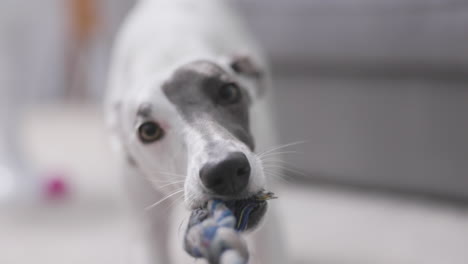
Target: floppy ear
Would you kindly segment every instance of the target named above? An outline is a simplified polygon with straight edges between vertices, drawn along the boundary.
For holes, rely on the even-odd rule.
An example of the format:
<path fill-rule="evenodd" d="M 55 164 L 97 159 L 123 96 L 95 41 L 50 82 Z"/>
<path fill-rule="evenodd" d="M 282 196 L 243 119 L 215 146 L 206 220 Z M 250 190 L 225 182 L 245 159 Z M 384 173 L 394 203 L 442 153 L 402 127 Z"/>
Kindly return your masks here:
<path fill-rule="evenodd" d="M 261 68 L 260 64 L 257 64 L 250 56 L 244 55 L 236 55 L 232 57 L 230 62 L 230 66 L 234 72 L 247 78 L 249 78 L 256 82 L 258 90 L 257 93 L 260 97 L 264 93 L 265 87 L 265 70 Z"/>
<path fill-rule="evenodd" d="M 255 78 L 261 78 L 263 74 L 258 65 L 256 65 L 250 57 L 245 55 L 237 55 L 233 57 L 231 61 L 230 66 L 236 73 L 244 75 L 248 77 Z"/>

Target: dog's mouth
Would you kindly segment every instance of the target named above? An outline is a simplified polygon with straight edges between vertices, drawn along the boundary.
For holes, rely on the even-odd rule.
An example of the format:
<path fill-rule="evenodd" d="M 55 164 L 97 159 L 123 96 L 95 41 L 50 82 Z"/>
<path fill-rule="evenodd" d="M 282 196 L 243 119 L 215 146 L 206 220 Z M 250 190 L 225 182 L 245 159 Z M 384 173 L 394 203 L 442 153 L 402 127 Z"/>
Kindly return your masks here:
<path fill-rule="evenodd" d="M 224 202 L 227 207 L 231 210 L 236 219 L 236 230 L 240 231 L 244 231 L 251 230 L 257 227 L 263 218 L 267 210 L 267 201 L 276 198 L 274 194 L 270 192 L 261 191 L 261 192 L 247 198 L 235 200 L 225 200 Z"/>

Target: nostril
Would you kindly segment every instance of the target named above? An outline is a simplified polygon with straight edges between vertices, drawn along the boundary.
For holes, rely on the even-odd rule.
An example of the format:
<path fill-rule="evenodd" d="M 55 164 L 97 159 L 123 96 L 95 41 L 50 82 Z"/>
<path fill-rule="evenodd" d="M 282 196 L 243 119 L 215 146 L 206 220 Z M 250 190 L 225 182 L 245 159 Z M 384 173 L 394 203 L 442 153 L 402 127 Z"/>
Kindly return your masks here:
<path fill-rule="evenodd" d="M 217 177 L 216 179 L 215 177 L 213 181 L 212 179 L 211 186 L 219 186 L 223 184 L 223 181 L 221 177 Z"/>
<path fill-rule="evenodd" d="M 237 171 L 237 176 L 248 176 L 250 173 L 250 167 L 246 166 L 245 167 L 239 168 Z"/>

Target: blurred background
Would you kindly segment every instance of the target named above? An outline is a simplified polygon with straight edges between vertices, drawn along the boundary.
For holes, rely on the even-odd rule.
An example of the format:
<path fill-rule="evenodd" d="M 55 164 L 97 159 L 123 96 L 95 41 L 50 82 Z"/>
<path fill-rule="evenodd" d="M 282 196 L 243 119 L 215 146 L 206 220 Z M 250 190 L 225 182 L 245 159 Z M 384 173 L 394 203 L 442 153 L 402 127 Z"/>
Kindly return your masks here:
<path fill-rule="evenodd" d="M 236 0 L 236 4 L 271 59 L 275 80 L 277 120 L 281 143 L 304 141 L 287 149 L 299 153 L 286 155 L 288 177 L 279 190 L 287 247 L 292 252 L 291 263 L 358 264 L 440 263 L 455 264 L 468 263 L 468 90 L 468 1 L 461 0 Z M 125 207 L 125 196 L 112 159 L 101 111 L 101 105 L 110 51 L 115 33 L 134 2 L 129 0 L 0 0 L 0 234 L 1 264 L 40 263 L 126 263 L 133 221 Z"/>

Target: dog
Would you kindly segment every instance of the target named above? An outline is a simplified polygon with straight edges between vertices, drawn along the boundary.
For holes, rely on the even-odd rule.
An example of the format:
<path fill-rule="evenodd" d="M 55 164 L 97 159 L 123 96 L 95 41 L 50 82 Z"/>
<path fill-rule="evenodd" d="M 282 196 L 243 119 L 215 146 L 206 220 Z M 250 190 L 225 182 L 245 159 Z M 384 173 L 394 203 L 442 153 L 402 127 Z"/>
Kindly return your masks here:
<path fill-rule="evenodd" d="M 166 212 L 160 212 L 156 206 L 162 202 L 182 198 L 186 209 L 196 209 L 212 198 L 228 200 L 248 198 L 269 187 L 269 178 L 259 152 L 276 145 L 276 138 L 273 120 L 271 116 L 271 79 L 268 64 L 260 49 L 229 2 L 224 0 L 140 0 L 130 13 L 117 37 L 110 68 L 108 91 L 106 101 L 106 114 L 114 144 L 121 155 L 120 166 L 132 199 L 139 208 L 155 207 L 145 213 L 145 233 L 149 256 L 148 263 L 171 263 L 167 245 L 170 221 Z M 253 233 L 256 240 L 254 263 L 287 263 L 274 209 L 269 208 L 265 222 Z M 263 219 L 251 219 L 253 223 Z"/>

